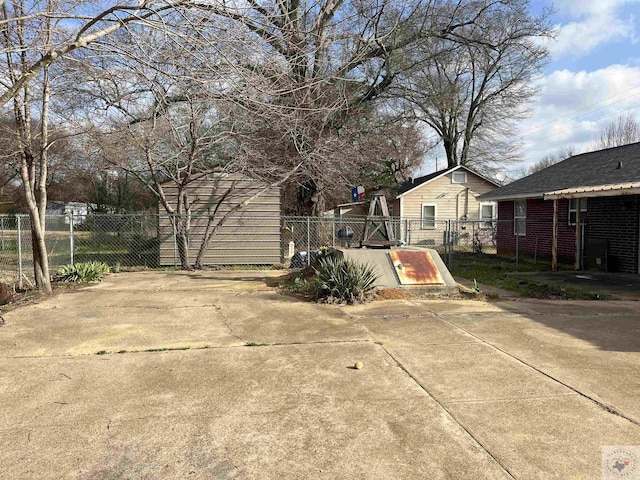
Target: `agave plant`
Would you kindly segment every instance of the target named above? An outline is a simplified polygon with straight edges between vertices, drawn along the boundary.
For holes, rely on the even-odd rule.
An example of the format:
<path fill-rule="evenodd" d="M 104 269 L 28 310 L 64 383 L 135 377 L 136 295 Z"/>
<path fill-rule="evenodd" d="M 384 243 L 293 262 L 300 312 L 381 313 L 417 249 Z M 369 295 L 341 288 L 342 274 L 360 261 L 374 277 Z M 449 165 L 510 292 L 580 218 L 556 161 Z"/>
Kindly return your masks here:
<path fill-rule="evenodd" d="M 102 280 L 105 274 L 110 273 L 111 269 L 106 263 L 102 262 L 93 261 L 91 262 L 81 262 L 73 264 L 69 264 L 64 266 L 59 269 L 56 276 L 56 280 L 67 283 L 77 283 L 98 282 Z"/>
<path fill-rule="evenodd" d="M 328 257 L 320 260 L 318 269 L 316 270 L 318 278 L 318 282 L 317 297 L 322 299 L 354 304 L 363 301 L 367 293 L 373 289 L 378 276 L 375 271 L 374 267 L 338 257 Z"/>

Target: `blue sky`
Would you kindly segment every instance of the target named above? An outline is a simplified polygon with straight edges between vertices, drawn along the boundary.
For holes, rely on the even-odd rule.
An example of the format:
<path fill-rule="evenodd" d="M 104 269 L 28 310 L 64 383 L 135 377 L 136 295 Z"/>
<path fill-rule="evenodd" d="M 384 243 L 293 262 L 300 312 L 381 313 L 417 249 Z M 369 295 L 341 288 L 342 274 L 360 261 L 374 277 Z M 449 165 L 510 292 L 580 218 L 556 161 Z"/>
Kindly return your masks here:
<path fill-rule="evenodd" d="M 620 114 L 629 114 L 640 119 L 640 32 L 638 26 L 640 15 L 640 0 L 532 0 L 531 9 L 538 12 L 545 8 L 552 8 L 551 22 L 555 28 L 557 38 L 549 43 L 551 58 L 539 82 L 540 92 L 531 104 L 532 116 L 521 124 L 519 136 L 523 144 L 523 154 L 525 163 L 533 163 L 545 155 L 570 146 L 578 153 L 589 149 L 603 128 Z"/>

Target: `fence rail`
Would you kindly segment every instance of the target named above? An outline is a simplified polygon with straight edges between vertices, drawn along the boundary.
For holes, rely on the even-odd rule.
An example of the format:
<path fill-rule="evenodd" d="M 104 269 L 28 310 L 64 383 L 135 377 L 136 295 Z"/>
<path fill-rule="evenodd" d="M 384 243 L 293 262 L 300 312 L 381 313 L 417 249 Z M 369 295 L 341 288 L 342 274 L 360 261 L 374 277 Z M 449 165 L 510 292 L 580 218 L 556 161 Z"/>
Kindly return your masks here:
<path fill-rule="evenodd" d="M 187 219 L 165 215 L 137 214 L 126 215 L 91 214 L 87 215 L 46 215 L 46 241 L 52 273 L 64 264 L 89 261 L 102 261 L 112 266 L 119 265 L 126 267 L 172 267 L 181 265 L 181 223 L 186 225 Z M 301 267 L 310 262 L 313 253 L 323 246 L 357 246 L 364 232 L 366 217 L 326 217 L 254 216 L 229 217 L 213 236 L 202 258 L 204 265 L 263 265 L 282 264 L 293 267 Z M 535 239 L 516 235 L 514 221 L 476 221 L 393 218 L 390 223 L 396 239 L 402 244 L 433 248 L 445 255 L 445 261 L 452 261 L 452 255 L 461 252 L 496 254 L 500 235 L 507 250 L 517 257 L 523 250 L 535 257 L 548 249 L 547 238 Z M 33 260 L 30 222 L 28 215 L 0 215 L 0 281 L 20 285 L 33 283 Z M 198 229 L 184 230 L 190 263 L 194 262 L 203 240 L 208 217 L 193 217 L 188 219 L 189 225 L 199 225 Z M 376 238 L 383 239 L 379 230 Z M 544 228 L 552 226 L 550 221 Z"/>

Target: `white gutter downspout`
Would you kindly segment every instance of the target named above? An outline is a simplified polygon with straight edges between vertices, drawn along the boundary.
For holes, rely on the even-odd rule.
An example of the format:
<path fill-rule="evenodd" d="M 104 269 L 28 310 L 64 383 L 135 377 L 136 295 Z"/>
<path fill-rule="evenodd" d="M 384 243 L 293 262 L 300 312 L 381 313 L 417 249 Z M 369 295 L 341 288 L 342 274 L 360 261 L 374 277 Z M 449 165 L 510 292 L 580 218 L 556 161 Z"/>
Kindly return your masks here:
<path fill-rule="evenodd" d="M 465 200 L 465 204 L 464 215 L 468 217 L 468 192 L 469 188 L 467 187 L 462 190 L 456 195 L 456 221 L 460 221 L 460 216 L 459 199 L 461 194 L 466 194 Z"/>

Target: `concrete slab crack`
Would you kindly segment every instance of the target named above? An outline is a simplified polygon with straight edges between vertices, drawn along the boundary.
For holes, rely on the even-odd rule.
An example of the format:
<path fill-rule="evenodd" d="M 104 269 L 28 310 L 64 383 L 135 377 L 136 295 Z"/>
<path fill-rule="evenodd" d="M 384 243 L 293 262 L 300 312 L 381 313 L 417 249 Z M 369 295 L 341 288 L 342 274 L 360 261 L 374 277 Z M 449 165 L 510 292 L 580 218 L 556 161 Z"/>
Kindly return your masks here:
<path fill-rule="evenodd" d="M 484 445 L 475 435 L 460 422 L 446 406 L 435 397 L 431 393 L 426 386 L 422 384 L 418 378 L 414 376 L 402 362 L 397 358 L 383 345 L 379 343 L 379 345 L 386 354 L 409 378 L 444 410 L 453 422 L 466 432 L 466 433 L 486 454 L 490 456 L 495 463 L 512 479 L 517 479 L 504 464 L 490 451 Z"/>
<path fill-rule="evenodd" d="M 242 342 L 248 345 L 250 343 L 249 342 L 234 332 L 229 323 L 229 320 L 226 315 L 222 312 L 222 308 L 218 305 L 217 304 L 217 299 L 212 305 L 220 315 L 221 316 L 223 320 L 223 324 L 227 329 L 228 330 L 230 335 Z"/>
<path fill-rule="evenodd" d="M 460 422 L 456 418 L 447 408 L 444 404 L 437 399 L 403 364 L 387 349 L 383 343 L 377 340 L 375 334 L 368 329 L 363 325 L 356 321 L 357 324 L 366 331 L 369 337 L 373 339 L 375 344 L 379 346 L 392 361 L 399 368 L 422 390 L 447 413 L 451 420 L 462 428 L 477 445 L 490 456 L 509 477 L 514 479 L 516 478 L 502 462 L 486 448 L 478 438 Z"/>
<path fill-rule="evenodd" d="M 444 318 L 438 317 L 439 320 L 471 336 L 480 342 L 498 351 L 525 366 L 579 395 L 593 403 L 600 408 L 610 413 L 626 420 L 636 426 L 640 427 L 640 422 L 626 415 L 622 412 L 610 406 L 603 403 L 586 393 L 581 391 L 538 368 L 526 361 L 487 341 L 475 334 L 451 322 Z"/>
<path fill-rule="evenodd" d="M 575 397 L 579 395 L 574 392 L 571 393 L 566 393 L 551 395 L 539 395 L 518 397 L 504 398 L 495 398 L 475 399 L 453 400 L 444 400 L 443 403 L 448 404 L 469 404 L 486 403 L 509 402 L 516 402 L 533 400 L 554 398 L 565 397 Z"/>

